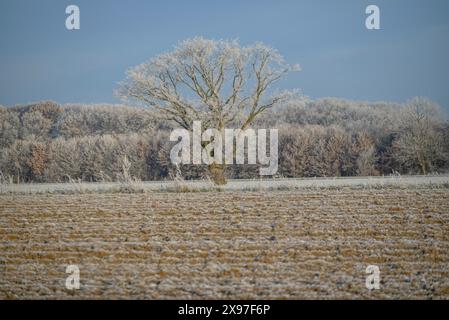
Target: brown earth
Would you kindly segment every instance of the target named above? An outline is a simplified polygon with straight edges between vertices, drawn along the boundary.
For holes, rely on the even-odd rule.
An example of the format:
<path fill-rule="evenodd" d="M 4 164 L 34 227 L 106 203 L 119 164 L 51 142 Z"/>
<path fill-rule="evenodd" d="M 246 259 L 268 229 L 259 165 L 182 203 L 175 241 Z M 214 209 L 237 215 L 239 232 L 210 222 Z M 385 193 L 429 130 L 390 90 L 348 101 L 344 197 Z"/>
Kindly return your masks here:
<path fill-rule="evenodd" d="M 204 299 L 220 298 L 231 299 L 326 299 L 335 298 L 348 299 L 385 298 L 416 299 L 449 299 L 449 188 L 432 188 L 344 189 L 249 192 L 149 193 L 144 194 L 0 195 L 0 299 L 32 298 L 55 299 L 71 298 Z M 66 265 L 79 265 L 82 288 L 72 291 L 65 288 Z M 377 265 L 380 269 L 380 290 L 369 291 L 365 286 L 367 265 Z"/>

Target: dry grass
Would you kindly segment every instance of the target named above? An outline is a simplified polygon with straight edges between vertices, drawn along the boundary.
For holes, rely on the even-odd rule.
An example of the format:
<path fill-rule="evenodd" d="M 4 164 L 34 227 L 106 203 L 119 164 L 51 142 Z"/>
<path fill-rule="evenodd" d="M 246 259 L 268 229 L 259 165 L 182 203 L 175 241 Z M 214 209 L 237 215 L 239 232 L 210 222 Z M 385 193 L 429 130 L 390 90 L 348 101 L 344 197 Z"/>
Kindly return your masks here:
<path fill-rule="evenodd" d="M 49 299 L 72 298 L 145 298 L 150 299 L 173 298 L 202 299 L 220 298 L 259 299 L 334 298 L 351 299 L 356 298 L 449 299 L 449 193 L 447 188 L 431 189 L 422 188 L 329 189 L 240 192 L 105 194 L 40 195 L 10 194 L 0 195 L 0 298 L 42 298 Z M 81 272 L 81 289 L 75 292 L 65 289 L 65 269 L 68 264 L 78 264 Z M 371 292 L 365 288 L 365 267 L 371 264 L 379 265 L 381 272 L 381 289 Z"/>

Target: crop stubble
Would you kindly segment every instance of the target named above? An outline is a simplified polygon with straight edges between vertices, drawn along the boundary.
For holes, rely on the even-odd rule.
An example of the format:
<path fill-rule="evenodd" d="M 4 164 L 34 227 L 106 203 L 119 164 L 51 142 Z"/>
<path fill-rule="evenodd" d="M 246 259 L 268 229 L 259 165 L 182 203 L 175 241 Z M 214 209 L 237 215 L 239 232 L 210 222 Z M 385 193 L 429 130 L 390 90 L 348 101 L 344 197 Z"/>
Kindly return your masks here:
<path fill-rule="evenodd" d="M 198 299 L 226 298 L 231 299 L 303 299 L 356 298 L 449 299 L 449 193 L 447 188 L 343 189 L 247 192 L 211 192 L 181 193 L 38 195 L 0 194 L 0 299 L 27 298 L 59 299 L 66 298 L 115 298 L 160 299 L 175 298 Z M 71 263 L 80 267 L 81 289 L 72 291 L 65 289 L 66 268 Z M 365 286 L 366 266 L 379 265 L 381 280 L 381 290 L 370 291 Z"/>

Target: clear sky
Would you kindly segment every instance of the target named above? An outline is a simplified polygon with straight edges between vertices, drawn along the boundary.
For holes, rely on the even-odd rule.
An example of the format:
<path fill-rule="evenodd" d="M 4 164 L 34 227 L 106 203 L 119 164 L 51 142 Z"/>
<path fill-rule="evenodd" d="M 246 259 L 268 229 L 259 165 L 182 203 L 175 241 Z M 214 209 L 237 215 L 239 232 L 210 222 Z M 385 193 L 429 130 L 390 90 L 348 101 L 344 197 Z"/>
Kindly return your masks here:
<path fill-rule="evenodd" d="M 178 41 L 196 36 L 220 39 L 239 39 L 242 44 L 261 41 L 278 49 L 290 64 L 299 63 L 304 71 L 291 75 L 280 84 L 286 88 L 300 88 L 304 94 L 313 98 L 326 97 L 341 97 L 350 99 L 374 101 L 382 100 L 402 102 L 414 96 L 427 96 L 449 109 L 449 0 L 291 0 L 252 1 L 174 0 L 52 0 L 0 0 L 0 105 L 13 105 L 42 100 L 53 100 L 60 103 L 88 103 L 119 102 L 112 94 L 118 83 L 124 78 L 126 69 L 142 62 L 153 56 L 171 49 Z M 370 4 L 379 5 L 381 12 L 381 30 L 370 31 L 365 28 L 365 7 Z M 79 5 L 81 13 L 81 30 L 69 31 L 65 28 L 65 7 L 71 4 Z"/>

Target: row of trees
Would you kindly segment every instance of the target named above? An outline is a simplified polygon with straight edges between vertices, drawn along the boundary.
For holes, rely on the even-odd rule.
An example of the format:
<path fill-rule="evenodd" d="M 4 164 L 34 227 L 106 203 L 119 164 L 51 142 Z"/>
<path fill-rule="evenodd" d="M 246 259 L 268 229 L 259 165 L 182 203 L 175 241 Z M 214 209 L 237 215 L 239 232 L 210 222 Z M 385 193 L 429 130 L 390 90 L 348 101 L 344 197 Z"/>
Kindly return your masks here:
<path fill-rule="evenodd" d="M 449 127 L 438 105 L 426 99 L 416 98 L 403 105 L 388 103 L 365 103 L 334 99 L 310 100 L 306 99 L 294 100 L 279 108 L 270 110 L 253 122 L 253 127 L 279 128 L 279 176 L 294 177 L 374 175 L 395 173 L 423 173 L 446 172 L 449 164 Z M 0 177 L 4 180 L 14 182 L 58 182 L 80 179 L 87 181 L 113 181 L 119 179 L 125 159 L 131 162 L 130 175 L 143 180 L 156 180 L 167 179 L 176 169 L 170 163 L 169 153 L 173 143 L 168 140 L 170 130 L 177 126 L 146 109 L 117 105 L 69 105 L 61 106 L 52 102 L 44 102 L 31 105 L 0 109 Z M 258 178 L 258 167 L 246 165 L 227 167 L 226 176 L 234 178 Z M 186 178 L 204 178 L 208 173 L 206 166 L 182 166 L 181 170 Z"/>
<path fill-rule="evenodd" d="M 121 105 L 67 105 L 62 107 L 55 103 L 49 101 L 23 106 L 17 106 L 9 108 L 0 107 L 0 147 L 4 148 L 10 145 L 16 140 L 30 140 L 35 139 L 39 141 L 47 141 L 53 138 L 62 137 L 67 138 L 80 137 L 88 135 L 115 134 L 125 134 L 139 132 L 145 133 L 163 123 L 159 121 L 158 115 L 148 110 Z"/>

